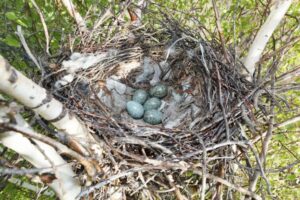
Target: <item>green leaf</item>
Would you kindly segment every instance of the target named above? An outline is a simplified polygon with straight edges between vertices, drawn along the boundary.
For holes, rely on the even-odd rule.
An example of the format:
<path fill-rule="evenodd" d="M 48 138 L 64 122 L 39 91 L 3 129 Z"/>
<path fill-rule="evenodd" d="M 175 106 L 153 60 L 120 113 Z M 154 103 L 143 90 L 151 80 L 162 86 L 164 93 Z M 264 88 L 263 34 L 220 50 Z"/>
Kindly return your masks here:
<path fill-rule="evenodd" d="M 191 177 L 195 174 L 191 171 L 188 171 L 184 174 L 188 177 Z"/>
<path fill-rule="evenodd" d="M 28 28 L 28 26 L 21 20 L 20 19 L 16 20 L 17 23 L 22 26 L 26 28 Z"/>
<path fill-rule="evenodd" d="M 18 20 L 18 18 L 14 12 L 8 12 L 4 14 L 6 15 L 5 16 L 10 20 L 15 21 L 17 18 Z"/>
<path fill-rule="evenodd" d="M 5 15 L 9 20 L 14 21 L 20 25 L 24 27 L 28 28 L 28 27 L 24 21 L 23 21 L 17 16 L 16 15 L 14 12 L 7 12 Z"/>
<path fill-rule="evenodd" d="M 297 176 L 296 178 L 295 174 L 289 174 L 288 176 L 287 174 L 287 178 L 286 176 L 287 180 L 293 181 L 296 180 Z"/>
<path fill-rule="evenodd" d="M 4 42 L 8 45 L 14 47 L 20 47 L 20 45 L 19 41 L 12 36 L 13 35 L 9 35 L 2 41 Z"/>
<path fill-rule="evenodd" d="M 282 134 L 276 134 L 278 135 L 274 135 L 273 139 L 277 141 L 283 141 L 287 138 Z"/>

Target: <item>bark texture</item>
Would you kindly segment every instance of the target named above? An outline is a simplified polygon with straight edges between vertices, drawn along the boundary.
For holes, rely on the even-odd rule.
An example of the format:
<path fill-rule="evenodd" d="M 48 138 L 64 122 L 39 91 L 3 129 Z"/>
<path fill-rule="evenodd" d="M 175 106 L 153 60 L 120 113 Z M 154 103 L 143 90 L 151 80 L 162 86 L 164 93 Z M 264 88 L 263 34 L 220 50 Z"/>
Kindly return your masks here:
<path fill-rule="evenodd" d="M 250 48 L 247 56 L 244 62 L 244 64 L 248 71 L 251 77 L 253 76 L 255 70 L 255 66 L 259 61 L 266 46 L 266 45 L 276 28 L 279 24 L 290 6 L 292 2 L 292 0 L 276 0 L 271 8 L 271 11 L 267 19 L 258 32 Z"/>
<path fill-rule="evenodd" d="M 0 142 L 5 146 L 13 150 L 20 155 L 26 160 L 31 163 L 34 167 L 39 168 L 52 168 L 52 170 L 42 170 L 41 173 L 49 172 L 55 175 L 56 179 L 53 180 L 49 185 L 56 193 L 60 199 L 65 200 L 74 200 L 81 190 L 81 187 L 78 182 L 75 178 L 75 174 L 72 170 L 71 166 L 66 162 L 63 159 L 56 151 L 53 147 L 49 146 L 49 145 L 34 139 L 29 139 L 25 137 L 21 134 L 13 131 L 8 131 L 0 134 Z M 18 114 L 14 115 L 14 120 L 17 125 L 22 127 L 27 130 L 33 131 L 23 118 Z M 10 113 L 17 109 L 14 108 L 2 107 L 0 110 L 0 122 L 4 121 L 6 116 L 5 115 Z"/>

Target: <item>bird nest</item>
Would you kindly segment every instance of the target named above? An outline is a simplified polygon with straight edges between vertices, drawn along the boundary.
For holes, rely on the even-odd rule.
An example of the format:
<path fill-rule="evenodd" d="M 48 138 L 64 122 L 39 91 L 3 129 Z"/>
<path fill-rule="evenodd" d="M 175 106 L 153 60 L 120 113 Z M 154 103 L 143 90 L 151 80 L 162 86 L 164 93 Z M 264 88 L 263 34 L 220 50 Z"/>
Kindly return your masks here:
<path fill-rule="evenodd" d="M 58 64 L 59 68 L 53 68 L 56 81 L 49 82 L 54 95 L 60 100 L 83 121 L 93 135 L 98 138 L 104 150 L 102 159 L 96 158 L 102 170 L 98 177 L 98 181 L 94 182 L 82 195 L 93 192 L 96 197 L 105 199 L 110 195 L 123 194 L 129 197 L 140 198 L 145 197 L 149 199 L 159 197 L 164 199 L 173 195 L 181 199 L 192 194 L 196 194 L 196 199 L 200 183 L 207 184 L 206 193 L 217 194 L 220 183 L 216 177 L 227 180 L 229 184 L 233 183 L 233 177 L 229 176 L 233 171 L 232 166 L 237 163 L 237 148 L 244 148 L 248 145 L 244 131 L 245 124 L 251 131 L 257 128 L 253 122 L 253 108 L 258 108 L 255 95 L 255 86 L 242 75 L 243 66 L 231 51 L 224 49 L 217 41 L 205 41 L 201 36 L 176 27 L 169 27 L 156 32 L 145 28 L 133 29 L 124 27 L 109 38 L 97 45 L 89 43 L 78 45 L 75 51 Z M 162 124 L 156 125 L 150 125 L 141 120 L 132 119 L 126 112 L 126 102 L 131 99 L 135 89 L 148 89 L 161 82 L 168 87 L 168 95 L 164 98 L 160 109 L 163 114 Z"/>

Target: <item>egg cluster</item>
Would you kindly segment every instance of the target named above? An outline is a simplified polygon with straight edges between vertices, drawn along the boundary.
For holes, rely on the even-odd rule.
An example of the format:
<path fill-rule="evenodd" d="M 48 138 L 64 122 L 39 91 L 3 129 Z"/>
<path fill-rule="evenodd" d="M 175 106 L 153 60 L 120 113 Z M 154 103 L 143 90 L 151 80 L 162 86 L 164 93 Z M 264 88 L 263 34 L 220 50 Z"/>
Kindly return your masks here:
<path fill-rule="evenodd" d="M 134 93 L 131 101 L 127 102 L 126 107 L 128 113 L 131 117 L 135 119 L 139 119 L 143 118 L 143 120 L 147 123 L 154 125 L 160 124 L 162 121 L 162 113 L 157 109 L 159 109 L 161 105 L 161 101 L 160 99 L 164 98 L 167 94 L 167 88 L 164 84 L 160 84 L 155 86 L 150 89 L 149 94 L 147 91 L 140 89 L 136 90 Z"/>

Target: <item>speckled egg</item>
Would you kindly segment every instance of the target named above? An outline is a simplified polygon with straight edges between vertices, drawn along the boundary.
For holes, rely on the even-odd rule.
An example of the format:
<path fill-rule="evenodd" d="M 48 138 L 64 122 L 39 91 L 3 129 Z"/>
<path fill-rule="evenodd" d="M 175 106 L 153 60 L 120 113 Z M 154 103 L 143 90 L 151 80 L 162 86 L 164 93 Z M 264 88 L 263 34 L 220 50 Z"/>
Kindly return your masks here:
<path fill-rule="evenodd" d="M 166 96 L 167 94 L 167 86 L 163 85 L 164 84 L 160 84 L 158 85 L 157 85 L 150 89 L 150 95 L 155 97 L 162 98 Z"/>
<path fill-rule="evenodd" d="M 162 121 L 162 113 L 160 111 L 156 110 L 147 110 L 144 115 L 144 121 L 150 124 L 155 125 L 160 124 Z"/>
<path fill-rule="evenodd" d="M 146 111 L 149 110 L 158 109 L 161 105 L 162 101 L 161 103 L 161 100 L 155 97 L 153 97 L 149 99 L 145 102 L 144 106 L 144 110 Z"/>
<path fill-rule="evenodd" d="M 148 94 L 145 90 L 139 89 L 134 92 L 132 100 L 141 104 L 144 104 L 148 97 Z"/>
<path fill-rule="evenodd" d="M 143 114 L 144 114 L 144 110 L 143 106 L 139 103 L 134 101 L 129 101 L 128 103 L 127 101 L 126 108 L 128 113 L 131 117 L 135 119 L 139 119 L 142 118 Z"/>

